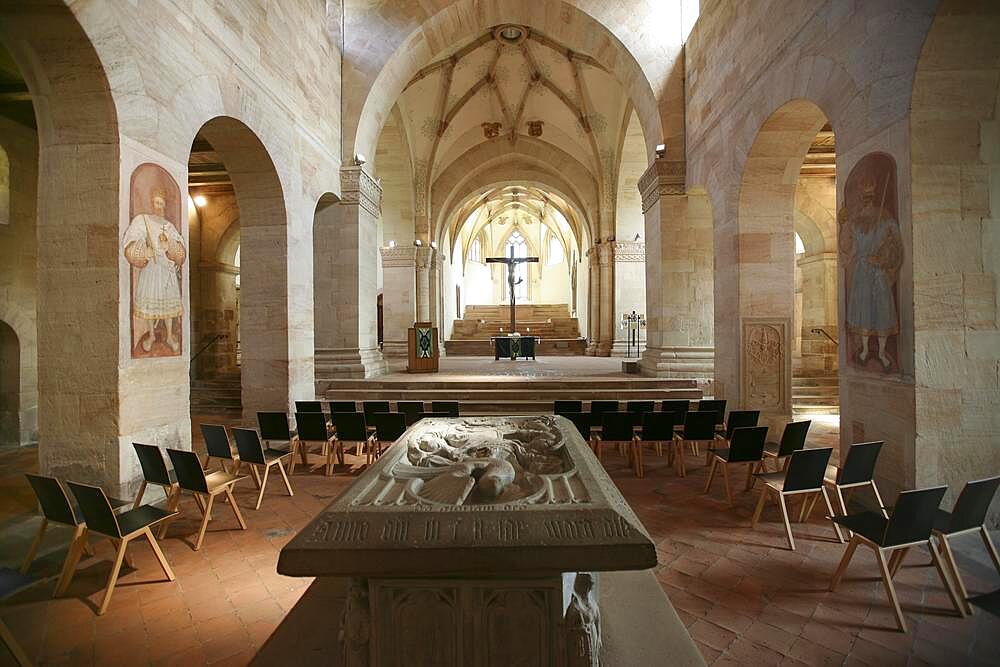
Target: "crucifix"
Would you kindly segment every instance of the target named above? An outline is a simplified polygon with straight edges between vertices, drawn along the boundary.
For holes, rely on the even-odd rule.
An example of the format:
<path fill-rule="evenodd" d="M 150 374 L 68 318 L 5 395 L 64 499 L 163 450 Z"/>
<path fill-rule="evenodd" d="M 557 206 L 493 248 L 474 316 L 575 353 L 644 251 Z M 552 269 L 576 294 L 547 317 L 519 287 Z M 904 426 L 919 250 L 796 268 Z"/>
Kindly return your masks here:
<path fill-rule="evenodd" d="M 509 246 L 509 257 L 494 257 L 485 259 L 487 263 L 501 263 L 507 265 L 507 280 L 510 293 L 510 333 L 514 333 L 516 329 L 515 307 L 516 303 L 515 292 L 515 287 L 523 281 L 523 277 L 515 280 L 515 269 L 518 264 L 525 263 L 535 263 L 539 262 L 539 257 L 514 257 L 514 245 Z"/>

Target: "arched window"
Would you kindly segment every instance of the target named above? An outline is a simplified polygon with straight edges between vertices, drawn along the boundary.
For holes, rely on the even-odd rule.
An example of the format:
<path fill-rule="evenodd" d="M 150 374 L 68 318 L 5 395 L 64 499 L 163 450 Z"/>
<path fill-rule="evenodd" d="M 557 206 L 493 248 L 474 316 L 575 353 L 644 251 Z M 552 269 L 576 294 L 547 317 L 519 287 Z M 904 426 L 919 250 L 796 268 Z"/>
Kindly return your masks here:
<path fill-rule="evenodd" d="M 240 268 L 240 246 L 237 246 L 233 262 L 237 270 Z M 234 279 L 235 286 L 238 290 L 240 287 L 240 275 L 238 271 L 237 273 Z"/>
<path fill-rule="evenodd" d="M 554 265 L 563 262 L 565 256 L 563 246 L 559 238 L 554 235 L 549 235 L 547 265 Z"/>
<path fill-rule="evenodd" d="M 795 251 L 795 255 L 800 255 L 805 253 L 805 249 L 804 244 L 801 238 L 797 232 L 794 233 Z"/>
<path fill-rule="evenodd" d="M 473 240 L 470 246 L 468 256 L 469 261 L 482 262 L 481 243 L 479 237 Z"/>
<path fill-rule="evenodd" d="M 505 245 L 504 252 L 504 256 L 523 257 L 528 257 L 528 247 L 525 238 L 516 230 L 511 233 Z M 517 300 L 526 300 L 528 291 L 527 287 L 528 283 L 528 267 L 527 263 L 519 263 L 515 265 L 515 281 L 519 283 L 515 287 L 515 296 Z"/>
<path fill-rule="evenodd" d="M 0 225 L 5 225 L 10 223 L 10 169 L 9 160 L 6 151 L 0 146 Z"/>

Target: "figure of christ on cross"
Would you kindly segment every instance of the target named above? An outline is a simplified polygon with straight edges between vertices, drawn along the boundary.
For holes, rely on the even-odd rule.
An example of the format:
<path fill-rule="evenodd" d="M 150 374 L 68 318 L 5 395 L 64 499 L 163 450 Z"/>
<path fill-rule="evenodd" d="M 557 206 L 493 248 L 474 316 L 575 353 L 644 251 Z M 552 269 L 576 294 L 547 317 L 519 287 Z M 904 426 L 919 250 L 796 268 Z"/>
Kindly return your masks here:
<path fill-rule="evenodd" d="M 494 257 L 485 259 L 487 263 L 501 263 L 507 265 L 507 279 L 510 295 L 510 333 L 516 332 L 516 322 L 515 309 L 516 303 L 515 290 L 515 286 L 523 282 L 523 277 L 515 281 L 515 268 L 518 264 L 525 263 L 535 263 L 539 262 L 539 257 L 514 257 L 514 247 L 510 246 L 509 257 Z"/>

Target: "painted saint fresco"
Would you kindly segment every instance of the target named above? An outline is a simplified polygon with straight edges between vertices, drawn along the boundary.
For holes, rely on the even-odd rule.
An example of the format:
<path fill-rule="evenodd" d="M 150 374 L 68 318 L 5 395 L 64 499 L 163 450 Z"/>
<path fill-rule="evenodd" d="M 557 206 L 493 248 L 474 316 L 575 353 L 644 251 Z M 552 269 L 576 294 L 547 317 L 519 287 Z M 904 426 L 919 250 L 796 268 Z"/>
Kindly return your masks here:
<path fill-rule="evenodd" d="M 892 157 L 883 153 L 872 153 L 863 157 L 851 171 L 845 185 L 843 206 L 838 212 L 838 241 L 842 264 L 845 268 L 845 303 L 848 363 L 854 367 L 882 374 L 895 374 L 900 372 L 898 353 L 899 315 L 898 291 L 899 273 L 903 258 L 903 248 L 898 215 L 896 166 Z"/>
<path fill-rule="evenodd" d="M 186 252 L 181 229 L 181 198 L 180 189 L 170 174 L 157 164 L 145 163 L 136 167 L 131 179 L 130 221 L 122 242 L 123 253 L 131 268 L 131 355 L 133 359 L 155 357 L 179 356 L 182 352 L 183 321 L 182 280 Z"/>

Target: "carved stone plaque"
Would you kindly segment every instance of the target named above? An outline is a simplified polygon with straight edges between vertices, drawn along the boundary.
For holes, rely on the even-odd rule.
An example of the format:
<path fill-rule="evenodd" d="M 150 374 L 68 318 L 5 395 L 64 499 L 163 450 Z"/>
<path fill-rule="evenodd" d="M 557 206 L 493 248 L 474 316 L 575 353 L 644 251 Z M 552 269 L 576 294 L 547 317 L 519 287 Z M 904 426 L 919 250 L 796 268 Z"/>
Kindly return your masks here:
<path fill-rule="evenodd" d="M 790 341 L 789 337 L 790 323 L 787 318 L 743 318 L 741 330 L 741 395 L 743 408 L 774 412 L 790 412 Z"/>
<path fill-rule="evenodd" d="M 558 416 L 431 418 L 416 423 L 344 493 L 285 546 L 279 558 L 278 572 L 290 576 L 421 577 L 496 574 L 507 576 L 553 574 L 571 571 L 637 570 L 656 566 L 655 548 L 645 530 L 570 421 Z"/>

